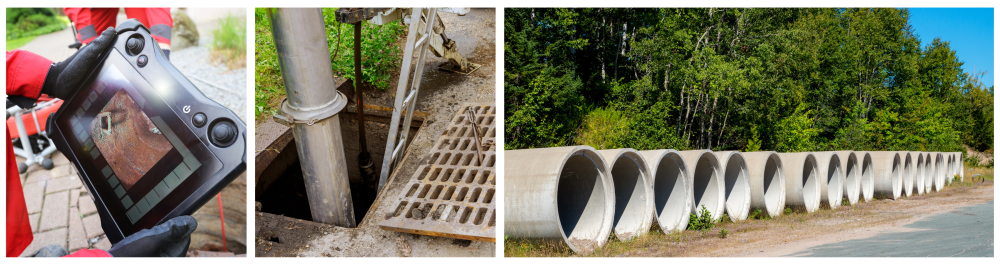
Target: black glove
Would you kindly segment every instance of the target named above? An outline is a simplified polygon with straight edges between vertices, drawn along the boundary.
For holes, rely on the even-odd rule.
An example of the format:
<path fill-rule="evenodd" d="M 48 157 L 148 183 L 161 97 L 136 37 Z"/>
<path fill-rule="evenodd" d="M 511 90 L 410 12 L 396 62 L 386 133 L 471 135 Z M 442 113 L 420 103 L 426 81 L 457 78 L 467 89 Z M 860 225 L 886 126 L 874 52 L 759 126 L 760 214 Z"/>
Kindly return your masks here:
<path fill-rule="evenodd" d="M 119 257 L 184 257 L 190 244 L 190 235 L 197 229 L 197 222 L 192 216 L 178 216 L 167 221 L 150 229 L 144 229 L 125 238 L 116 244 L 108 251 L 112 256 Z"/>
<path fill-rule="evenodd" d="M 86 81 L 87 76 L 100 62 L 99 60 L 100 54 L 113 44 L 116 32 L 114 28 L 110 27 L 82 49 L 78 51 L 65 60 L 54 64 L 50 68 L 46 76 L 41 92 L 57 98 L 68 98 L 72 93 L 82 82 Z"/>

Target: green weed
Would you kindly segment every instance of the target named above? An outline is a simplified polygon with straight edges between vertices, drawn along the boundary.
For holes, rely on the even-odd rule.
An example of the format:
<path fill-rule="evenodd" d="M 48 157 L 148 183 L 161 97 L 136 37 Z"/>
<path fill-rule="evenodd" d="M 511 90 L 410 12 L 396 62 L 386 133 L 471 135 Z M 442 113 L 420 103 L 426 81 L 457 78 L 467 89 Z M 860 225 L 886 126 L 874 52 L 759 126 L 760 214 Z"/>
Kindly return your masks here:
<path fill-rule="evenodd" d="M 719 231 L 719 238 L 726 238 L 728 234 L 728 230 L 724 228 Z"/>
<path fill-rule="evenodd" d="M 703 206 L 697 215 L 693 213 L 690 214 L 690 220 L 688 225 L 687 230 L 707 230 L 713 228 L 719 220 L 711 218 L 711 214 L 705 206 Z"/>
<path fill-rule="evenodd" d="M 223 63 L 230 69 L 246 68 L 246 23 L 230 14 L 220 20 L 218 27 L 212 31 L 213 39 L 210 45 L 212 51 L 211 56 L 214 61 Z"/>

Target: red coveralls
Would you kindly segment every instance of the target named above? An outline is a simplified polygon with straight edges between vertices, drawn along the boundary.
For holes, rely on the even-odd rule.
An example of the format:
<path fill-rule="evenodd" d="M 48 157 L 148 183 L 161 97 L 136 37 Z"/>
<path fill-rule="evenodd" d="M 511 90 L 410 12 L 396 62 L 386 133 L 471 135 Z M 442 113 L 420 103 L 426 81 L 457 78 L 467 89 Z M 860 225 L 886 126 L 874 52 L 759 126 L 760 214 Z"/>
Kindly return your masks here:
<path fill-rule="evenodd" d="M 77 39 L 85 44 L 89 43 L 101 33 L 96 30 L 101 29 L 101 30 L 116 26 L 116 19 L 119 8 L 64 8 L 64 12 L 75 25 L 78 33 Z M 124 8 L 127 17 L 136 19 L 148 28 L 154 39 L 164 48 L 169 48 L 172 27 L 173 23 L 169 8 Z"/>
<path fill-rule="evenodd" d="M 30 244 L 33 238 L 22 188 L 11 141 L 7 141 L 6 202 L 6 257 L 15 257 L 21 254 Z M 44 81 L 52 62 L 36 54 L 20 50 L 16 50 L 6 53 L 6 94 L 22 96 L 36 99 L 41 95 L 41 91 Z M 93 250 L 83 249 L 68 256 L 83 257 L 111 257 L 109 253 L 103 250 Z M 6 132 L 9 140 L 11 127 Z"/>

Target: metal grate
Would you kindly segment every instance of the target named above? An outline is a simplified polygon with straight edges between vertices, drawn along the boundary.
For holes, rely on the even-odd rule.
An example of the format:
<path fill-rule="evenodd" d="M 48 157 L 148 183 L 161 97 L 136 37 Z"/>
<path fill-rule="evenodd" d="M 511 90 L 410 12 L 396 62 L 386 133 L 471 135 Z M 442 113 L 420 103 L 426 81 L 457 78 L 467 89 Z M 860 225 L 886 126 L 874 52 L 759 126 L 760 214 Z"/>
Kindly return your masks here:
<path fill-rule="evenodd" d="M 495 169 L 496 153 L 495 139 L 496 133 L 495 119 L 496 111 L 495 104 L 467 103 L 461 107 L 448 126 L 432 148 L 427 163 L 419 166 L 412 177 L 394 201 L 395 209 L 378 224 L 385 230 L 436 236 L 482 241 L 495 242 L 496 210 L 496 173 Z M 466 113 L 469 108 L 475 112 L 475 125 L 470 122 Z M 477 151 L 476 133 L 480 136 L 481 150 Z M 475 157 L 481 152 L 482 163 Z"/>

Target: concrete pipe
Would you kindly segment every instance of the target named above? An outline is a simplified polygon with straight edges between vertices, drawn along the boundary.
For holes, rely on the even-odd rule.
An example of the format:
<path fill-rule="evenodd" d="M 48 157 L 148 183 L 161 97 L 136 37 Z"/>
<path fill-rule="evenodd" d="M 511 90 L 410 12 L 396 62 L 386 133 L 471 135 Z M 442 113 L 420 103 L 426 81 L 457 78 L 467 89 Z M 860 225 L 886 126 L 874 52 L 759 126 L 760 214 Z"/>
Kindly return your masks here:
<path fill-rule="evenodd" d="M 647 233 L 653 220 L 653 193 L 647 166 L 643 158 L 633 149 L 598 150 L 610 170 L 614 188 L 615 200 L 615 210 L 613 220 L 613 232 L 619 240 L 624 241 Z"/>
<path fill-rule="evenodd" d="M 782 162 L 777 153 L 772 151 L 764 151 L 762 152 L 755 152 L 741 153 L 747 165 L 750 186 L 751 200 L 750 208 L 755 209 L 760 209 L 762 213 L 772 217 L 778 217 L 782 212 L 785 205 L 785 179 L 783 169 Z"/>
<path fill-rule="evenodd" d="M 902 190 L 901 195 L 908 197 L 912 195 L 914 186 L 913 181 L 915 172 L 914 167 L 915 163 L 910 151 L 900 151 L 899 153 L 903 162 L 903 175 Z"/>
<path fill-rule="evenodd" d="M 902 160 L 898 152 L 892 151 L 874 151 L 869 153 L 872 157 L 874 168 L 874 192 L 881 195 L 883 198 L 896 199 L 900 198 L 902 187 Z"/>
<path fill-rule="evenodd" d="M 866 202 L 872 201 L 874 196 L 874 171 L 873 162 L 870 153 L 866 151 L 859 151 L 855 153 L 857 154 L 861 162 L 861 176 L 860 180 L 862 197 Z"/>
<path fill-rule="evenodd" d="M 858 163 L 858 159 L 856 155 L 853 151 L 836 151 L 837 154 L 842 164 L 842 168 L 845 176 L 844 181 L 843 198 L 847 199 L 849 205 L 855 205 L 859 200 L 861 188 L 861 169 Z"/>
<path fill-rule="evenodd" d="M 602 156 L 590 146 L 572 146 L 564 147 L 517 150 L 505 151 L 504 220 L 506 236 L 569 247 L 573 251 L 579 253 L 588 253 L 605 244 L 612 230 L 612 220 L 614 215 L 615 203 L 613 183 Z"/>
<path fill-rule="evenodd" d="M 923 195 L 925 190 L 924 186 L 925 172 L 925 160 L 924 156 L 922 152 L 911 152 L 911 154 L 915 159 L 914 175 L 913 182 L 914 185 L 912 194 Z"/>
<path fill-rule="evenodd" d="M 923 172 L 925 193 L 929 193 L 934 190 L 935 169 L 934 164 L 934 156 L 929 152 L 920 152 L 924 158 L 924 168 Z"/>
<path fill-rule="evenodd" d="M 940 152 L 932 152 L 931 154 L 933 158 L 934 164 L 934 191 L 939 191 L 943 189 L 944 183 L 944 178 L 946 167 L 946 161 L 944 155 Z"/>
<path fill-rule="evenodd" d="M 946 169 L 943 175 L 944 183 L 946 185 L 950 184 L 952 179 L 953 179 L 954 167 L 955 169 L 954 161 L 954 157 L 952 153 L 950 152 L 944 152 L 946 153 L 941 153 L 944 155 L 946 163 L 945 162 L 946 168 L 945 166 Z"/>
<path fill-rule="evenodd" d="M 820 177 L 820 204 L 826 204 L 832 209 L 836 209 L 842 202 L 845 179 L 841 160 L 836 152 L 829 152 L 812 152 L 816 159 L 818 172 Z"/>
<path fill-rule="evenodd" d="M 738 221 L 745 220 L 749 214 L 751 198 L 751 194 L 748 173 L 748 168 L 745 159 L 739 151 L 720 151 L 715 153 L 722 166 L 722 173 L 724 177 L 725 193 L 724 192 L 725 204 L 725 210 L 732 221 Z"/>
<path fill-rule="evenodd" d="M 711 150 L 707 150 L 678 151 L 684 161 L 689 173 L 688 181 L 693 185 L 692 189 L 693 193 L 692 201 L 694 207 L 690 210 L 698 216 L 700 216 L 699 210 L 704 206 L 710 213 L 712 219 L 719 219 L 725 210 L 724 185 L 724 181 L 720 173 L 721 167 L 718 159 Z"/>
<path fill-rule="evenodd" d="M 659 226 L 666 233 L 684 231 L 688 225 L 690 209 L 693 205 L 690 187 L 684 162 L 680 155 L 674 150 L 661 149 L 637 152 L 645 159 L 651 178 L 652 190 L 654 205 L 654 215 Z"/>
<path fill-rule="evenodd" d="M 786 184 L 786 206 L 793 207 L 802 207 L 808 212 L 813 212 L 819 208 L 821 197 L 819 172 L 815 156 L 807 152 L 799 153 L 778 153 L 783 165 Z"/>
<path fill-rule="evenodd" d="M 961 152 L 956 152 L 956 155 L 958 163 L 958 168 L 957 166 L 958 173 L 960 180 L 964 181 L 964 162 L 963 153 Z"/>

